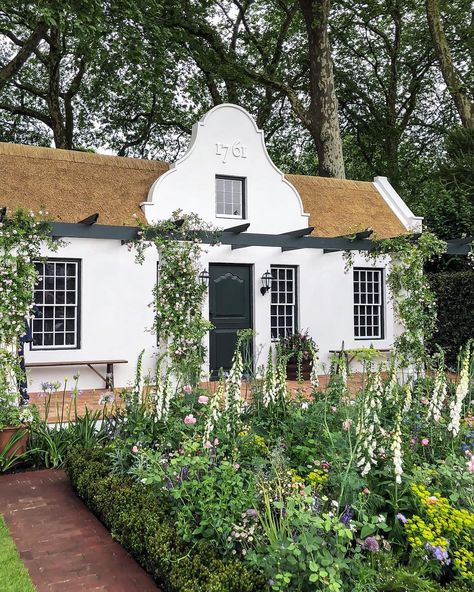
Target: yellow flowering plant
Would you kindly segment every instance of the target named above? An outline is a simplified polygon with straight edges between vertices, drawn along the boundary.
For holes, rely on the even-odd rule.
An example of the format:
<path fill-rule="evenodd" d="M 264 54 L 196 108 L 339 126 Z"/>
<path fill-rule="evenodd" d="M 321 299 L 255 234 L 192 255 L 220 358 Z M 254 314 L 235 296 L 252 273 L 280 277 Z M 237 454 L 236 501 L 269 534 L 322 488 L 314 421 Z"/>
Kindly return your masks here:
<path fill-rule="evenodd" d="M 438 492 L 431 493 L 424 485 L 413 483 L 411 488 L 420 509 L 420 515 L 416 514 L 408 519 L 398 515 L 404 524 L 405 531 L 414 556 L 426 560 L 435 571 L 440 572 L 443 566 L 451 566 L 457 576 L 474 583 L 474 545 L 473 541 L 474 523 L 474 514 L 466 509 L 458 509 L 452 506 L 449 500 Z"/>

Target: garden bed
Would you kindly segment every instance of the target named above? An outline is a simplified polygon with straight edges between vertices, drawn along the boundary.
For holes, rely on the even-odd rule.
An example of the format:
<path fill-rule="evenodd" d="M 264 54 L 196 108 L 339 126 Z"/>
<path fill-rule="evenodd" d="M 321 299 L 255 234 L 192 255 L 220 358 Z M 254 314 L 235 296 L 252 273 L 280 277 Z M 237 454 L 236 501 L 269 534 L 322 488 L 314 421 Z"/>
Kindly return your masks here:
<path fill-rule="evenodd" d="M 110 430 L 99 442 L 76 448 L 68 454 L 68 472 L 75 490 L 112 533 L 165 590 L 172 592 L 248 592 L 267 589 L 292 592 L 327 590 L 335 592 L 430 592 L 471 590 L 474 579 L 474 513 L 474 418 L 472 414 L 472 362 L 469 345 L 464 352 L 458 382 L 450 383 L 441 365 L 423 378 L 400 383 L 394 369 L 375 369 L 368 363 L 365 383 L 358 394 L 350 394 L 343 374 L 332 374 L 325 388 L 300 397 L 287 391 L 284 373 L 269 366 L 263 380 L 252 381 L 252 400 L 241 400 L 239 356 L 226 382 L 222 379 L 213 393 L 186 384 L 173 386 L 169 379 L 157 379 L 145 395 L 137 388 L 127 393 L 123 408 L 116 411 Z"/>
<path fill-rule="evenodd" d="M 155 497 L 152 492 L 133 480 L 111 475 L 106 448 L 86 451 L 78 448 L 70 451 L 67 460 L 67 473 L 76 492 L 112 533 L 114 537 L 154 578 L 165 590 L 176 592 L 251 592 L 265 590 L 264 579 L 249 570 L 238 560 L 222 561 L 209 544 L 189 545 L 176 532 L 174 520 L 170 512 L 171 508 Z"/>

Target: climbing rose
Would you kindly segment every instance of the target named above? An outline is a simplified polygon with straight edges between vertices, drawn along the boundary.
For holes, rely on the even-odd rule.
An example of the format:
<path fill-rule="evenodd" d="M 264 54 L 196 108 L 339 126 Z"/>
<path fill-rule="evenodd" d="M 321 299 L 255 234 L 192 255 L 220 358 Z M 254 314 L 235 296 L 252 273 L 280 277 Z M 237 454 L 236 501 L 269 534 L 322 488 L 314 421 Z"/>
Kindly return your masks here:
<path fill-rule="evenodd" d="M 201 395 L 198 399 L 198 403 L 206 405 L 208 402 L 209 398 L 207 396 L 203 395 Z"/>
<path fill-rule="evenodd" d="M 421 440 L 421 444 L 424 446 L 427 446 L 429 444 L 429 440 L 428 438 L 424 438 Z"/>
<path fill-rule="evenodd" d="M 137 454 L 139 450 L 137 445 L 134 445 L 131 450 L 131 451 L 133 454 Z"/>
<path fill-rule="evenodd" d="M 183 388 L 183 392 L 186 394 L 190 394 L 192 391 L 192 386 L 190 385 L 185 385 Z"/>
<path fill-rule="evenodd" d="M 184 423 L 188 425 L 194 425 L 196 422 L 197 420 L 191 413 L 184 418 Z"/>

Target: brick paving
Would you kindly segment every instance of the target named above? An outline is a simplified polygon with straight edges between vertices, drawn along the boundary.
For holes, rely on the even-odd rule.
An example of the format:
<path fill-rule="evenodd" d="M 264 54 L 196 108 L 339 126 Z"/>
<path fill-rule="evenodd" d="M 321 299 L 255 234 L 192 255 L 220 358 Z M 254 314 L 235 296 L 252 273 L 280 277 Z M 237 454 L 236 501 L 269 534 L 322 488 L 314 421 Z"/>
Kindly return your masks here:
<path fill-rule="evenodd" d="M 0 476 L 0 512 L 4 516 L 22 559 L 38 592 L 161 592 L 151 578 L 119 544 L 114 541 L 107 530 L 74 493 L 65 472 L 58 470 L 43 470 Z"/>

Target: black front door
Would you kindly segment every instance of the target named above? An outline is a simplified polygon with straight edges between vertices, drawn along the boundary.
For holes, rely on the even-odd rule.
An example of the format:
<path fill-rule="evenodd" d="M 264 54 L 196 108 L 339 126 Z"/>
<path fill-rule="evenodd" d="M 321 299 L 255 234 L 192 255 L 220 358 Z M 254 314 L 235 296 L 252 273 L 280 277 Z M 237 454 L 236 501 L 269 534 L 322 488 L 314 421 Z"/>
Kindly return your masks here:
<path fill-rule="evenodd" d="M 235 349 L 238 330 L 252 327 L 251 295 L 251 266 L 245 265 L 211 264 L 209 270 L 210 277 L 209 286 L 209 320 L 215 327 L 210 333 L 210 366 L 211 376 L 216 377 L 220 368 L 227 372 L 231 367 L 232 359 Z"/>

